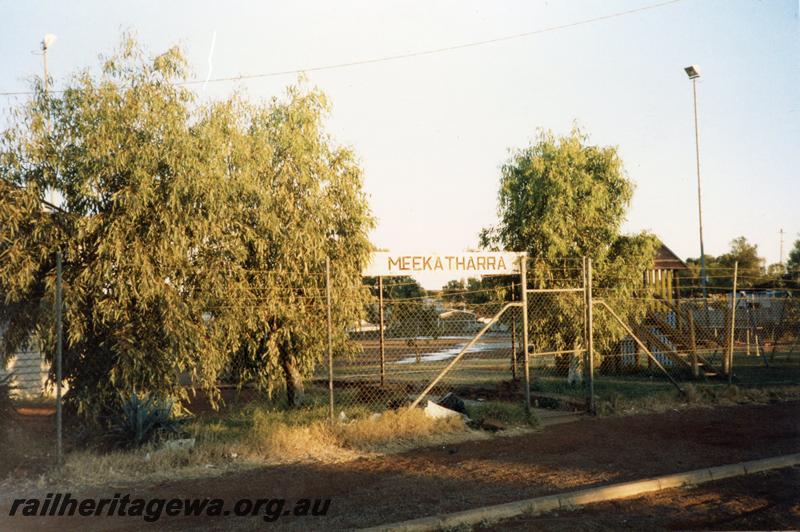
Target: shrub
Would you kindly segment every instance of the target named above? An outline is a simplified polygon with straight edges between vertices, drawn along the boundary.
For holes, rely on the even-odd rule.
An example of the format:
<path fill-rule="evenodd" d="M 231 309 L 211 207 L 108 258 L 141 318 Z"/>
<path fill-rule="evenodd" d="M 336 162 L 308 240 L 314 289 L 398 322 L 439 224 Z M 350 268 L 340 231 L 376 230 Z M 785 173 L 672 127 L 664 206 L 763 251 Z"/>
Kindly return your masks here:
<path fill-rule="evenodd" d="M 148 395 L 141 397 L 137 394 L 132 394 L 121 406 L 117 411 L 111 414 L 109 435 L 112 445 L 123 448 L 136 448 L 149 443 L 154 443 L 182 433 L 182 427 L 187 419 L 176 417 L 173 413 L 173 403 L 168 400 L 158 398 Z"/>

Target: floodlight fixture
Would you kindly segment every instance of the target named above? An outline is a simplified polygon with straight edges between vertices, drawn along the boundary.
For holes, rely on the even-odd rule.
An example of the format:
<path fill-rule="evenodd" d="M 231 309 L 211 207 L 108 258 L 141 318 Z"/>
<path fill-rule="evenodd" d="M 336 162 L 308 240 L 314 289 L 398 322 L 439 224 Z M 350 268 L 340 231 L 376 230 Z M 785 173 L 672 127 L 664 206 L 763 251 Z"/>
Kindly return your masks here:
<path fill-rule="evenodd" d="M 693 80 L 700 77 L 700 70 L 698 65 L 690 65 L 684 69 L 689 78 Z"/>
<path fill-rule="evenodd" d="M 54 34 L 49 33 L 44 36 L 44 37 L 41 44 L 42 46 L 42 50 L 47 50 L 50 46 L 56 42 L 57 38 L 58 37 Z"/>

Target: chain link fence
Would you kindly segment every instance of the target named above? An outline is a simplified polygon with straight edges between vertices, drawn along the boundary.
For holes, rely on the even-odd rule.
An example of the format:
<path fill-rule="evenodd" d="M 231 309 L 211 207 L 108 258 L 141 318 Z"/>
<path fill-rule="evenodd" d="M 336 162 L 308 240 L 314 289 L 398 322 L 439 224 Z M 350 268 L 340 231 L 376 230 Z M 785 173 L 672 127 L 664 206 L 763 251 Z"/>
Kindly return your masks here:
<path fill-rule="evenodd" d="M 622 334 L 597 355 L 600 361 L 595 370 L 596 391 L 599 395 L 638 398 L 675 387 L 735 385 L 750 388 L 800 385 L 800 300 L 794 290 L 762 286 L 737 290 L 734 297 L 735 271 L 730 271 L 721 282 L 722 273 L 717 273 L 717 283 L 724 286 L 706 287 L 706 297 L 700 294 L 702 287 L 698 280 L 682 289 L 695 293 L 683 297 L 680 290 L 669 291 L 647 290 L 617 300 L 620 306 L 637 307 L 641 314 L 627 323 L 633 334 Z M 602 299 L 612 299 L 613 291 L 600 289 L 595 294 Z M 594 333 L 596 337 L 614 333 L 607 329 L 595 327 Z M 606 313 L 608 309 L 600 308 L 597 313 Z"/>
<path fill-rule="evenodd" d="M 522 325 L 520 308 L 505 306 L 519 294 L 519 285 L 498 278 L 483 288 L 434 292 L 414 297 L 381 298 L 377 287 L 365 313 L 368 317 L 350 331 L 350 339 L 359 346 L 354 355 L 333 357 L 334 398 L 338 409 L 360 406 L 372 409 L 390 408 L 410 404 L 459 356 L 457 363 L 429 390 L 427 397 L 435 402 L 450 392 L 464 398 L 490 397 L 521 393 L 517 383 L 522 374 Z M 405 283 L 418 287 L 415 283 L 402 278 L 382 280 L 389 286 L 388 293 Z"/>
<path fill-rule="evenodd" d="M 579 259 L 544 268 L 529 261 L 527 279 L 528 369 L 531 405 L 575 409 L 589 408 L 591 392 L 596 400 L 616 396 L 636 398 L 695 385 L 737 385 L 751 387 L 800 384 L 800 299 L 793 290 L 769 287 L 741 289 L 734 298 L 734 271 L 718 286 L 708 288 L 706 297 L 698 296 L 699 281 L 684 278 L 682 287 L 652 287 L 644 279 L 640 286 L 625 290 L 601 284 L 589 292 L 584 263 Z M 373 296 L 365 313 L 367 318 L 350 333 L 351 340 L 359 345 L 356 355 L 334 358 L 333 379 L 336 408 L 364 407 L 376 410 L 410 404 L 428 389 L 426 397 L 436 402 L 450 392 L 466 400 L 495 400 L 516 402 L 525 401 L 525 369 L 523 296 L 519 277 L 472 281 L 472 290 L 452 290 L 452 283 L 411 297 L 397 297 L 397 288 L 404 283 L 415 284 L 407 278 L 383 281 L 383 300 L 377 282 L 371 281 Z M 588 347 L 590 334 L 594 343 L 590 365 Z M 494 322 L 495 315 L 512 302 Z"/>
<path fill-rule="evenodd" d="M 437 289 L 425 289 L 411 277 L 363 278 L 371 295 L 359 323 L 352 324 L 347 333 L 355 349 L 331 353 L 332 366 L 324 359 L 305 384 L 318 397 L 333 396 L 333 412 L 354 407 L 376 411 L 411 404 L 424 393 L 434 402 L 451 393 L 468 400 L 521 402 L 526 400 L 525 385 L 527 374 L 531 406 L 565 405 L 572 409 L 585 408 L 590 397 L 605 397 L 617 394 L 633 397 L 692 384 L 756 386 L 800 386 L 800 290 L 775 283 L 746 283 L 732 270 L 712 272 L 713 285 L 704 287 L 690 272 L 673 285 L 648 283 L 649 273 L 627 290 L 605 283 L 603 274 L 593 279 L 581 258 L 547 266 L 528 260 L 525 293 L 519 275 L 450 280 Z M 52 378 L 49 365 L 34 353 L 25 353 L 13 360 L 7 369 L 31 396 L 46 390 Z M 527 372 L 525 348 L 526 312 L 521 305 L 527 298 Z M 319 294 L 320 308 L 324 308 L 324 294 Z M 593 363 L 589 364 L 590 340 Z"/>
<path fill-rule="evenodd" d="M 586 306 L 585 293 L 582 287 L 553 286 L 556 281 L 538 284 L 539 288 L 529 288 L 528 301 L 528 314 L 530 337 L 529 362 L 531 374 L 532 406 L 560 406 L 569 409 L 584 408 L 590 378 L 586 334 Z M 581 281 L 574 280 L 573 285 Z"/>

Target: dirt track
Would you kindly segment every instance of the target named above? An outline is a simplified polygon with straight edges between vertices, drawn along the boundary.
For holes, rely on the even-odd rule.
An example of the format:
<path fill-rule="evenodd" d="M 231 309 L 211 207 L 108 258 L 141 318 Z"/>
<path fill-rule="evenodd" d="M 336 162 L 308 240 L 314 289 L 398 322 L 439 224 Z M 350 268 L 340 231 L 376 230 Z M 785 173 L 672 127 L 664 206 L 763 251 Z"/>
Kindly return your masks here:
<path fill-rule="evenodd" d="M 558 511 L 535 517 L 524 516 L 494 524 L 479 530 L 506 531 L 534 530 L 552 532 L 575 532 L 609 530 L 696 530 L 700 529 L 749 530 L 796 530 L 800 524 L 800 466 L 704 484 L 693 488 L 667 490 L 641 497 L 603 502 L 572 511 Z"/>
<path fill-rule="evenodd" d="M 222 497 L 231 505 L 238 498 L 282 497 L 286 499 L 332 497 L 330 513 L 326 518 L 280 519 L 272 527 L 304 529 L 337 529 L 374 525 L 515 500 L 591 486 L 790 453 L 800 452 L 800 401 L 767 405 L 688 410 L 655 415 L 591 419 L 551 427 L 537 434 L 468 443 L 334 465 L 296 465 L 264 468 L 240 474 L 202 480 L 166 482 L 155 486 L 139 486 L 124 490 L 138 497 Z M 18 518 L 8 521 L 8 499 L 0 502 L 0 529 L 62 529 L 66 526 L 92 530 L 131 530 L 144 528 L 140 518 Z M 207 517 L 163 517 L 156 525 L 161 529 L 255 529 L 266 524 L 260 517 L 211 518 Z M 112 497 L 115 489 L 74 494 Z"/>

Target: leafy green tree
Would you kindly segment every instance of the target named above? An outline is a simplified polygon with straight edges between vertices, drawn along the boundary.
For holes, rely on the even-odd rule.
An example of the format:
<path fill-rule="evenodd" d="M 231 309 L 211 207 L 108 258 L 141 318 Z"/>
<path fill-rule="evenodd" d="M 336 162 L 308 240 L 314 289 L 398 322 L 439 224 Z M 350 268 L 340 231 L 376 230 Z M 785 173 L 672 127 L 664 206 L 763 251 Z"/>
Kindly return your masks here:
<path fill-rule="evenodd" d="M 786 266 L 781 263 L 773 263 L 768 266 L 766 272 L 766 277 L 772 279 L 780 278 L 787 273 Z"/>
<path fill-rule="evenodd" d="M 466 282 L 465 300 L 468 305 L 479 306 L 503 301 L 510 296 L 509 282 L 507 278 L 493 277 L 483 277 L 481 278 L 468 278 Z"/>
<path fill-rule="evenodd" d="M 467 289 L 465 280 L 461 279 L 459 280 L 449 280 L 442 288 L 442 298 L 449 303 L 458 303 L 463 304 L 465 301 L 465 293 Z"/>
<path fill-rule="evenodd" d="M 794 247 L 790 250 L 786 266 L 789 273 L 794 275 L 796 277 L 800 277 L 800 238 L 794 242 Z"/>
<path fill-rule="evenodd" d="M 730 241 L 730 251 L 717 257 L 705 255 L 707 286 L 713 293 L 720 293 L 732 289 L 733 281 L 734 267 L 738 261 L 738 275 L 737 286 L 743 288 L 749 287 L 769 279 L 763 266 L 764 261 L 758 254 L 757 245 L 751 244 L 742 236 Z M 680 273 L 681 295 L 685 297 L 698 297 L 702 295 L 701 270 L 700 258 L 690 258 L 686 261 L 690 271 Z"/>
<path fill-rule="evenodd" d="M 701 280 L 702 269 L 700 257 L 696 258 L 689 258 L 685 261 L 689 269 L 676 271 L 676 274 L 680 297 L 685 298 L 701 298 L 703 294 Z M 717 257 L 707 254 L 704 256 L 705 260 L 707 287 L 707 291 L 712 289 L 716 290 L 720 287 L 729 286 L 732 279 L 732 271 L 724 270 Z"/>
<path fill-rule="evenodd" d="M 752 279 L 764 275 L 765 271 L 763 265 L 764 261 L 758 254 L 757 245 L 749 243 L 743 235 L 731 241 L 729 252 L 717 258 L 719 263 L 723 268 L 732 269 L 737 262 L 738 264 L 738 270 L 741 275 L 748 277 Z"/>
<path fill-rule="evenodd" d="M 616 148 L 590 145 L 587 136 L 576 126 L 569 135 L 557 139 L 551 132 L 540 132 L 536 143 L 512 153 L 510 160 L 502 166 L 498 200 L 499 225 L 482 230 L 480 237 L 483 247 L 528 252 L 530 268 L 529 283 L 535 287 L 580 287 L 582 283 L 581 256 L 592 258 L 596 291 L 626 320 L 634 321 L 642 317 L 646 310 L 645 305 L 630 296 L 642 291 L 643 272 L 651 267 L 657 240 L 651 234 L 621 235 L 620 228 L 633 193 L 633 185 L 626 176 Z M 571 349 L 583 342 L 582 296 L 572 294 L 538 295 L 530 313 L 531 341 L 535 349 Z M 610 347 L 622 336 L 622 330 L 599 311 L 595 322 L 596 342 L 599 348 Z"/>
<path fill-rule="evenodd" d="M 383 277 L 383 283 L 384 299 L 398 299 L 423 298 L 427 295 L 427 291 L 423 288 L 415 278 L 408 276 L 394 276 L 392 277 Z M 373 292 L 377 299 L 379 282 L 377 277 L 365 277 L 362 283 L 366 286 Z"/>
<path fill-rule="evenodd" d="M 237 229 L 244 261 L 237 280 L 246 296 L 260 298 L 260 311 L 237 321 L 238 333 L 246 340 L 239 346 L 238 368 L 246 368 L 237 381 L 256 379 L 267 391 L 284 376 L 290 405 L 299 402 L 302 380 L 312 373 L 326 349 L 324 260 L 330 256 L 335 351 L 343 354 L 353 349 L 347 342 L 346 330 L 361 317 L 367 295 L 361 286 L 361 272 L 371 249 L 367 234 L 373 223 L 362 187 L 362 174 L 350 150 L 334 146 L 322 128 L 321 119 L 328 106 L 324 96 L 316 91 L 304 93 L 292 88 L 287 102 L 274 101 L 268 108 L 244 108 L 250 119 L 238 131 L 242 141 L 228 149 L 223 142 L 218 160 L 231 161 L 240 187 L 233 196 L 247 199 L 238 203 L 243 222 Z M 242 118 L 240 113 L 230 114 L 228 105 L 219 108 L 226 124 L 236 124 Z M 233 136 L 228 125 L 225 130 L 228 137 Z"/>
<path fill-rule="evenodd" d="M 442 296 L 444 300 L 453 303 L 457 303 L 466 306 L 479 307 L 486 304 L 495 302 L 501 302 L 510 296 L 509 283 L 507 279 L 495 277 L 485 277 L 481 278 L 470 278 L 459 280 L 452 280 L 442 287 Z"/>
<path fill-rule="evenodd" d="M 422 308 L 427 292 L 417 280 L 409 276 L 383 277 L 384 320 L 387 327 L 391 325 L 391 320 L 399 317 L 392 311 L 396 308 L 403 307 L 409 309 Z M 366 306 L 367 320 L 376 325 L 380 320 L 379 311 L 379 277 L 363 277 L 363 285 L 369 289 L 371 296 Z"/>
<path fill-rule="evenodd" d="M 397 337 L 436 336 L 436 331 L 438 314 L 436 309 L 428 299 L 428 292 L 421 286 L 417 280 L 409 276 L 383 277 L 384 299 L 384 318 L 388 333 Z M 368 315 L 371 322 L 377 323 L 379 319 L 378 299 L 378 277 L 369 277 L 364 279 L 364 284 L 371 288 L 373 295 L 371 303 L 368 308 Z"/>
<path fill-rule="evenodd" d="M 214 398 L 219 377 L 226 374 L 238 383 L 251 382 L 268 393 L 285 386 L 290 404 L 299 401 L 302 383 L 325 352 L 325 257 L 332 259 L 334 341 L 345 350 L 347 329 L 362 313 L 366 295 L 360 288 L 360 272 L 371 248 L 366 235 L 372 222 L 361 186 L 361 173 L 350 151 L 334 145 L 321 127 L 327 104 L 321 93 L 290 88 L 285 99 L 257 105 L 237 97 L 201 106 L 191 91 L 177 83 L 187 78 L 186 63 L 178 48 L 150 58 L 127 36 L 118 52 L 105 59 L 98 78 L 87 70 L 74 76 L 63 93 L 46 97 L 39 84 L 33 98 L 15 111 L 13 125 L 3 133 L 0 148 L 0 280 L 0 328 L 4 329 L 2 355 L 6 360 L 33 332 L 52 360 L 55 250 L 61 247 L 64 255 L 65 346 L 64 371 L 70 404 L 91 417 L 135 392 L 186 398 L 181 376 L 188 376 L 192 388 L 206 389 Z M 63 210 L 49 213 L 40 209 L 43 196 L 51 188 L 63 198 Z"/>

